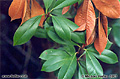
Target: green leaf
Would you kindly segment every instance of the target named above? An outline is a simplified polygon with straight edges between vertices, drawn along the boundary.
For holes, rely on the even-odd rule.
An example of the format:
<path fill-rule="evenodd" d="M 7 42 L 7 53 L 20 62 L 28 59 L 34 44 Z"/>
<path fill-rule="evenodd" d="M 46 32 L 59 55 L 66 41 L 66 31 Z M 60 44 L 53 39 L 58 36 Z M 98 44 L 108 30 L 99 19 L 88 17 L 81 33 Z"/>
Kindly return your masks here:
<path fill-rule="evenodd" d="M 90 54 L 92 54 L 98 58 L 100 60 L 106 63 L 110 64 L 114 64 L 118 62 L 118 59 L 115 53 L 107 49 L 104 50 L 101 54 L 100 56 L 99 53 L 94 49 L 96 48 L 91 47 L 86 50 L 92 53 Z"/>
<path fill-rule="evenodd" d="M 89 74 L 90 75 L 99 77 L 98 76 L 98 75 L 103 76 L 103 70 L 100 64 L 96 58 L 92 55 L 90 51 L 85 51 L 86 53 L 86 64 L 87 70 Z M 100 78 L 94 78 L 97 79 L 102 79 Z"/>
<path fill-rule="evenodd" d="M 77 0 L 58 0 L 55 5 L 55 8 L 53 9 L 57 9 L 62 8 L 73 4 L 79 1 Z"/>
<path fill-rule="evenodd" d="M 68 57 L 62 56 L 54 56 L 54 57 L 46 61 L 43 65 L 41 71 L 51 72 L 56 70 L 60 68 L 63 64 L 65 64 Z M 57 53 L 57 52 L 56 51 L 56 53 Z"/>
<path fill-rule="evenodd" d="M 108 27 L 108 35 L 109 35 L 112 29 L 111 27 Z"/>
<path fill-rule="evenodd" d="M 77 43 L 85 43 L 85 33 L 83 32 L 73 32 L 71 35 L 72 40 Z"/>
<path fill-rule="evenodd" d="M 39 58 L 41 58 L 43 60 L 48 60 L 54 57 L 59 57 L 60 56 L 65 57 L 69 56 L 66 52 L 58 49 L 50 49 L 46 50 L 41 54 Z"/>
<path fill-rule="evenodd" d="M 107 43 L 106 48 L 104 49 L 109 49 L 113 43 L 108 40 Z"/>
<path fill-rule="evenodd" d="M 78 79 L 86 79 L 85 76 L 87 73 L 84 66 L 83 66 L 79 63 L 78 62 L 79 67 L 78 74 Z"/>
<path fill-rule="evenodd" d="M 47 38 L 47 35 L 45 34 L 47 34 L 46 30 L 40 27 L 37 28 L 39 29 L 37 29 L 35 34 L 34 35 L 35 37 L 42 38 Z"/>
<path fill-rule="evenodd" d="M 46 10 L 48 10 L 48 9 L 51 5 L 53 1 L 54 0 L 43 0 Z"/>
<path fill-rule="evenodd" d="M 101 55 L 97 55 L 97 58 L 102 61 L 109 64 L 114 64 L 118 62 L 118 58 L 117 58 L 116 54 L 109 50 L 105 49 L 102 53 Z"/>
<path fill-rule="evenodd" d="M 70 40 L 64 40 L 59 37 L 54 30 L 54 28 L 50 28 L 47 33 L 50 38 L 54 41 L 60 44 L 67 45 L 77 45 L 77 44 Z"/>
<path fill-rule="evenodd" d="M 58 34 L 60 38 L 67 40 L 71 40 L 71 32 L 78 28 L 79 26 L 76 25 L 76 24 L 69 20 L 63 17 L 52 16 L 52 19 L 56 33 Z"/>
<path fill-rule="evenodd" d="M 78 4 L 80 4 L 85 0 L 78 0 Z"/>
<path fill-rule="evenodd" d="M 16 45 L 20 45 L 25 43 L 31 39 L 31 38 L 35 33 L 39 24 L 41 19 L 41 15 L 39 16 L 37 16 L 30 19 L 24 23 L 20 26 L 19 27 L 16 31 L 14 35 L 14 40 L 13 38 L 14 43 L 14 47 Z"/>
<path fill-rule="evenodd" d="M 74 55 L 75 51 L 75 49 L 73 45 L 67 45 L 62 48 L 64 48 L 64 52 L 65 51 L 71 55 L 71 56 Z"/>
<path fill-rule="evenodd" d="M 58 74 L 58 79 L 72 79 L 72 77 L 74 74 L 76 69 L 77 63 L 76 54 L 75 54 L 71 57 L 69 57 L 69 58 L 66 62 L 61 68 Z"/>
<path fill-rule="evenodd" d="M 62 9 L 64 8 L 59 8 L 61 9 L 56 9 L 52 11 L 52 14 L 56 15 L 56 16 L 68 18 L 74 18 L 74 16 L 70 16 L 72 15 L 68 12 L 63 15 L 62 13 Z"/>
<path fill-rule="evenodd" d="M 113 36 L 116 43 L 120 48 L 120 23 L 115 23 L 117 24 L 114 24 L 112 30 L 113 30 L 112 33 L 113 31 Z"/>
<path fill-rule="evenodd" d="M 65 20 L 64 22 L 62 17 L 53 16 L 52 19 L 56 33 L 63 39 L 70 40 L 71 38 L 71 32 L 69 28 L 65 23 Z"/>

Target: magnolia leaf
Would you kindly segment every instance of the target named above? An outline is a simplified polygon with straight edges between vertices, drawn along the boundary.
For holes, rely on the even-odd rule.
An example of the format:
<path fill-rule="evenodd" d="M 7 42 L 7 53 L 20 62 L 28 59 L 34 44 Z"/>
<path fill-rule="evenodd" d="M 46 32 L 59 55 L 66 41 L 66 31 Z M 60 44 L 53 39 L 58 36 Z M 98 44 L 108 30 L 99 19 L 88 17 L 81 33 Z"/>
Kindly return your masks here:
<path fill-rule="evenodd" d="M 102 54 L 97 57 L 97 58 L 106 63 L 110 64 L 114 64 L 118 62 L 118 58 L 117 58 L 116 54 L 109 50 L 105 49 L 102 53 Z"/>
<path fill-rule="evenodd" d="M 52 19 L 56 33 L 58 34 L 60 38 L 67 40 L 71 40 L 71 31 L 72 31 L 78 28 L 78 26 L 76 24 L 69 20 L 63 17 L 52 16 Z"/>
<path fill-rule="evenodd" d="M 113 36 L 116 43 L 120 48 L 120 23 L 116 23 L 116 24 L 113 25 L 113 30 L 112 33 L 113 31 Z M 120 22 L 120 20 L 118 20 L 119 22 Z"/>
<path fill-rule="evenodd" d="M 15 45 L 20 45 L 25 43 L 30 40 L 33 35 L 34 35 L 36 31 L 38 26 L 41 19 L 41 16 L 37 16 L 35 17 L 34 17 L 30 19 L 24 23 L 20 26 L 19 27 L 16 31 L 14 35 L 14 40 L 13 38 L 14 44 Z"/>
<path fill-rule="evenodd" d="M 85 75 L 88 73 L 86 72 L 86 68 L 82 65 L 83 64 L 84 64 L 81 60 L 80 63 L 78 63 L 78 66 L 79 66 L 79 70 L 78 70 L 78 79 L 87 79 L 87 78 L 85 78 Z M 82 63 L 82 64 L 79 64 Z"/>
<path fill-rule="evenodd" d="M 34 35 L 35 37 L 42 38 L 47 38 L 47 34 L 46 30 L 40 27 L 38 27 L 35 34 Z"/>
<path fill-rule="evenodd" d="M 120 2 L 117 0 L 92 0 L 96 8 L 103 14 L 108 17 L 113 18 L 120 18 Z"/>
<path fill-rule="evenodd" d="M 75 23 L 80 27 L 74 31 L 82 31 L 86 29 L 86 44 L 88 45 L 88 41 L 90 38 L 92 34 L 93 36 L 93 32 L 95 28 L 95 21 L 96 17 L 95 19 L 95 14 L 93 6 L 91 0 L 84 0 L 84 2 L 83 3 L 77 11 L 77 15 L 75 17 Z M 94 41 L 92 40 L 90 41 L 89 42 Z"/>
<path fill-rule="evenodd" d="M 74 54 L 74 55 L 68 58 L 65 63 L 61 68 L 58 74 L 58 79 L 72 79 L 72 77 L 74 74 L 76 69 L 77 63 L 76 54 Z"/>
<path fill-rule="evenodd" d="M 106 48 L 104 49 L 109 49 L 113 43 L 108 40 L 107 43 Z"/>
<path fill-rule="evenodd" d="M 30 0 L 25 0 L 24 11 L 23 13 L 21 25 L 26 21 L 31 18 L 30 9 Z"/>
<path fill-rule="evenodd" d="M 98 36 L 95 41 L 94 44 L 95 48 L 99 53 L 100 55 L 102 53 L 106 46 L 107 42 L 107 35 L 106 33 L 107 31 L 106 32 L 107 28 L 107 23 L 105 23 L 107 19 L 107 17 L 106 19 L 104 15 L 100 13 L 99 15 L 100 15 L 98 19 Z M 104 29 L 105 27 L 106 29 Z M 104 20 L 103 21 L 103 19 L 104 19 Z M 104 23 L 106 24 L 103 24 Z"/>
<path fill-rule="evenodd" d="M 31 17 L 33 17 L 44 14 L 44 9 L 42 8 L 36 0 L 31 0 Z M 43 23 L 45 18 L 45 15 L 43 15 L 41 18 L 41 20 L 39 26 L 43 27 Z"/>
<path fill-rule="evenodd" d="M 57 9 L 62 8 L 73 4 L 79 1 L 77 0 L 58 0 L 55 5 L 55 8 L 53 9 Z"/>
<path fill-rule="evenodd" d="M 94 57 L 90 51 L 85 51 L 86 53 L 86 64 L 87 70 L 89 75 L 96 76 L 98 77 L 98 75 L 101 76 L 103 76 L 103 70 L 100 64 L 96 58 Z M 98 79 L 102 79 L 100 78 L 95 78 Z"/>
<path fill-rule="evenodd" d="M 58 69 L 64 64 L 65 64 L 66 61 L 69 57 L 69 55 L 64 51 L 57 49 L 50 49 L 46 50 L 41 54 L 39 58 L 43 59 L 44 60 L 48 60 L 43 64 L 42 69 L 42 71 L 50 72 L 54 71 Z"/>
<path fill-rule="evenodd" d="M 60 38 L 56 33 L 53 27 L 52 29 L 51 27 L 50 31 L 49 29 L 47 33 L 50 38 L 54 41 L 60 44 L 67 45 L 77 45 L 75 43 L 70 40 L 65 40 Z"/>
<path fill-rule="evenodd" d="M 67 13 L 70 8 L 70 6 L 66 6 L 68 7 L 64 7 L 62 11 L 62 15 L 63 14 Z"/>
<path fill-rule="evenodd" d="M 71 37 L 72 40 L 77 43 L 85 43 L 85 33 L 83 32 L 72 32 Z"/>
<path fill-rule="evenodd" d="M 11 21 L 17 19 L 24 17 L 23 16 L 24 7 L 25 3 L 25 0 L 13 0 L 9 8 L 9 12 L 8 13 L 11 18 Z"/>
<path fill-rule="evenodd" d="M 118 62 L 118 59 L 115 53 L 110 50 L 106 49 L 100 54 L 102 55 L 99 55 L 99 54 L 95 49 L 94 47 L 90 47 L 86 50 L 89 52 L 99 59 L 100 60 L 106 63 L 110 64 L 114 64 Z"/>
<path fill-rule="evenodd" d="M 44 4 L 47 12 L 48 9 L 51 5 L 53 1 L 54 0 L 43 0 L 44 2 Z"/>
<path fill-rule="evenodd" d="M 47 50 L 46 50 L 41 54 L 39 58 L 41 58 L 43 60 L 48 60 L 54 57 L 54 56 L 58 57 L 61 56 L 65 57 L 69 56 L 66 52 L 58 49 L 49 49 Z"/>

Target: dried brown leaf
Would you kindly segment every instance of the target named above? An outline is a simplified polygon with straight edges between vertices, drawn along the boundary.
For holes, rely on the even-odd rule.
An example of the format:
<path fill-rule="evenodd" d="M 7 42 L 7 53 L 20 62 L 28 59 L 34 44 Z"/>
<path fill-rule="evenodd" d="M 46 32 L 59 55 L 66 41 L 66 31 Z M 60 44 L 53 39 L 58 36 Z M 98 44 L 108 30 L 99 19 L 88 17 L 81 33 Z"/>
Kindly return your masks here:
<path fill-rule="evenodd" d="M 45 13 L 44 10 L 39 4 L 36 0 L 31 0 L 31 5 L 32 3 L 31 8 L 31 17 L 33 17 L 44 14 Z M 43 15 L 40 22 L 39 26 L 41 26 L 42 27 L 45 17 L 44 15 Z"/>
<path fill-rule="evenodd" d="M 62 11 L 62 15 L 68 12 L 68 11 L 70 7 L 71 6 L 66 6 L 68 7 L 64 7 Z"/>
<path fill-rule="evenodd" d="M 24 9 L 25 1 L 26 0 L 13 0 L 9 8 L 9 9 L 8 13 L 11 18 L 11 21 L 17 19 L 22 18 Z"/>
<path fill-rule="evenodd" d="M 92 36 L 95 26 L 95 19 L 96 19 L 94 10 L 91 0 L 84 0 L 84 2 L 83 3 L 77 11 L 77 15 L 75 17 L 75 23 L 80 27 L 74 31 L 82 31 L 86 29 L 86 43 L 87 45 L 91 43 L 88 43 L 93 41 L 92 39 L 91 41 L 91 36 L 94 37 Z"/>
<path fill-rule="evenodd" d="M 120 18 L 120 4 L 119 0 L 92 0 L 97 9 L 103 14 L 108 17 L 113 18 Z"/>
<path fill-rule="evenodd" d="M 22 18 L 22 20 L 21 24 L 22 24 L 26 21 L 31 18 L 30 9 L 30 0 L 25 0 L 24 10 Z"/>
<path fill-rule="evenodd" d="M 102 19 L 105 19 L 105 16 L 100 13 L 98 20 L 98 36 L 95 41 L 94 43 L 95 49 L 99 52 L 100 56 L 101 54 L 105 48 L 107 43 L 107 38 L 105 29 L 102 27 L 106 27 L 107 26 L 103 26 L 107 24 L 103 21 L 106 21 Z M 107 21 L 107 18 L 106 19 Z M 106 24 L 103 24 L 104 23 Z"/>

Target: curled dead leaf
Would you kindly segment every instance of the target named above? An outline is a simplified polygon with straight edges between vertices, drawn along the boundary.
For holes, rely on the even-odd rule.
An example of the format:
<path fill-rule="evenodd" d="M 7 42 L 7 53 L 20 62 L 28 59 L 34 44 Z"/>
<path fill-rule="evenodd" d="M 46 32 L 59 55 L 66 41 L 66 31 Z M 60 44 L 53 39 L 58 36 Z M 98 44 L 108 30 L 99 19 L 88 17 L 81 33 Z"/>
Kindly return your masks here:
<path fill-rule="evenodd" d="M 96 19 L 94 10 L 91 0 L 84 0 L 84 2 L 83 3 L 77 11 L 77 13 L 75 17 L 75 23 L 80 27 L 74 31 L 82 31 L 86 29 L 86 43 L 87 45 L 91 43 L 88 43 L 94 40 L 91 40 L 91 37 L 94 32 L 93 33 L 95 26 L 95 21 Z"/>
<path fill-rule="evenodd" d="M 11 21 L 17 19 L 19 19 L 23 17 L 24 6 L 25 4 L 25 0 L 13 0 L 9 8 L 9 9 L 8 13 L 11 18 Z"/>
<path fill-rule="evenodd" d="M 107 18 L 106 19 L 104 15 L 100 13 L 99 15 L 98 22 L 98 36 L 95 41 L 94 43 L 95 49 L 99 52 L 100 56 L 101 54 L 105 48 L 107 43 L 107 39 L 106 32 L 108 30 L 104 31 L 106 30 L 102 27 L 107 27 L 103 25 L 105 25 L 108 24 L 104 22 L 108 19 Z M 104 19 L 104 20 L 103 21 L 103 19 Z M 103 24 L 104 23 L 106 24 Z"/>
<path fill-rule="evenodd" d="M 41 15 L 45 13 L 44 10 L 39 4 L 36 0 L 31 0 L 31 18 L 36 16 Z M 45 16 L 43 15 L 40 22 L 39 26 L 43 27 L 43 21 L 44 23 Z"/>
<path fill-rule="evenodd" d="M 24 10 L 22 18 L 22 20 L 21 24 L 22 24 L 26 21 L 31 18 L 30 9 L 30 0 L 25 0 Z"/>
<path fill-rule="evenodd" d="M 70 7 L 71 6 L 66 6 L 68 7 L 64 7 L 62 11 L 62 15 L 68 12 L 68 11 Z"/>
<path fill-rule="evenodd" d="M 119 0 L 92 0 L 96 8 L 103 14 L 108 17 L 113 18 L 120 18 L 120 4 Z"/>

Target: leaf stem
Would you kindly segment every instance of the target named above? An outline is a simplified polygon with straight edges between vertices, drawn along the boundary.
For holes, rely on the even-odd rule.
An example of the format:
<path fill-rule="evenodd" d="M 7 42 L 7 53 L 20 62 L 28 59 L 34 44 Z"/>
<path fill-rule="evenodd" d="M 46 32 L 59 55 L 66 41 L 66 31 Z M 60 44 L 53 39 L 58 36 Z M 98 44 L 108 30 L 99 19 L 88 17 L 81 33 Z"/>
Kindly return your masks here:
<path fill-rule="evenodd" d="M 80 60 L 81 57 L 87 53 L 85 52 L 76 60 Z M 84 48 L 84 50 L 85 50 L 85 49 Z M 86 50 L 87 50 L 87 49 L 86 48 Z"/>

